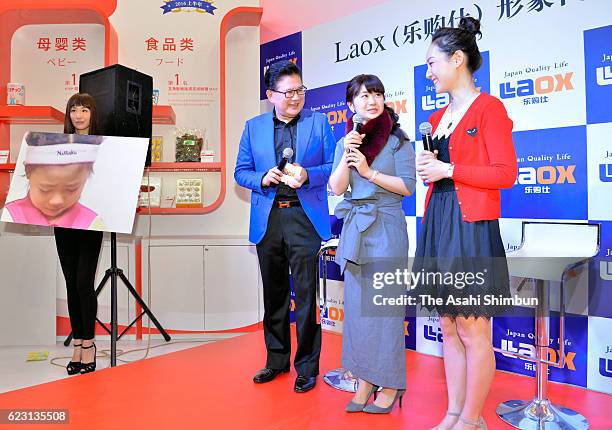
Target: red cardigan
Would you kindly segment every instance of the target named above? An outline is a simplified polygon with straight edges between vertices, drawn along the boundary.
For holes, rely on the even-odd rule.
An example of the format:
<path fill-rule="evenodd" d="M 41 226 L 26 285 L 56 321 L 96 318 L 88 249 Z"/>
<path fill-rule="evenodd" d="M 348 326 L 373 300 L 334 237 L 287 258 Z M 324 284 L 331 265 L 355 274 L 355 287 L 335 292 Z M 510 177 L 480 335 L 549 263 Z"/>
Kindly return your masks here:
<path fill-rule="evenodd" d="M 500 217 L 500 189 L 512 187 L 516 179 L 518 167 L 512 137 L 513 122 L 509 118 L 502 102 L 489 94 L 481 93 L 474 101 L 452 133 L 449 144 L 450 160 L 454 165 L 453 180 L 463 220 L 470 222 L 482 220 L 492 220 Z M 429 119 L 435 133 L 446 107 L 433 113 Z M 433 184 L 429 184 L 425 205 L 425 212 L 432 192 Z"/>

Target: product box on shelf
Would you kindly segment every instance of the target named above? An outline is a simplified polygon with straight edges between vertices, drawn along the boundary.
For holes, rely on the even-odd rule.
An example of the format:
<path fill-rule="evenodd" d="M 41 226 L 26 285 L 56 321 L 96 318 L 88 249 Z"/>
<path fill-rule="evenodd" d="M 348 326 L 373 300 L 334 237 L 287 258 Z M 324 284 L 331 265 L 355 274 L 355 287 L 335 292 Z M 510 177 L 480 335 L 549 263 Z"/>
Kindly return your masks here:
<path fill-rule="evenodd" d="M 163 162 L 163 136 L 152 136 L 151 143 L 151 162 Z"/>
<path fill-rule="evenodd" d="M 196 178 L 191 179 L 177 179 L 176 188 L 176 208 L 195 208 L 202 207 L 202 179 Z"/>
<path fill-rule="evenodd" d="M 203 140 L 201 132 L 198 130 L 184 130 L 178 129 L 176 136 L 176 148 L 175 152 L 176 158 L 176 162 L 200 162 L 200 155 L 203 145 Z"/>
<path fill-rule="evenodd" d="M 139 207 L 160 207 L 161 202 L 161 198 L 162 178 L 157 176 L 145 176 L 142 178 L 139 197 L 139 201 L 138 203 Z"/>
<path fill-rule="evenodd" d="M 7 83 L 7 105 L 25 105 L 25 85 L 18 83 Z"/>

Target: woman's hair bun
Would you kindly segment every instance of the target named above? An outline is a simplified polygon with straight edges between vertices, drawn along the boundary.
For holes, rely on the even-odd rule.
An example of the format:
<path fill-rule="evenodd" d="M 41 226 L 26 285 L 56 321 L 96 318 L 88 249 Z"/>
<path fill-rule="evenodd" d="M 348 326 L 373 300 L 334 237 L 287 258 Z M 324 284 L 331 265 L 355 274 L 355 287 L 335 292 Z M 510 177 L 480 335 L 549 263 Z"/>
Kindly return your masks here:
<path fill-rule="evenodd" d="M 482 36 L 480 29 L 480 21 L 472 17 L 464 17 L 460 20 L 458 28 L 465 30 L 474 35 L 474 37 L 478 36 Z"/>

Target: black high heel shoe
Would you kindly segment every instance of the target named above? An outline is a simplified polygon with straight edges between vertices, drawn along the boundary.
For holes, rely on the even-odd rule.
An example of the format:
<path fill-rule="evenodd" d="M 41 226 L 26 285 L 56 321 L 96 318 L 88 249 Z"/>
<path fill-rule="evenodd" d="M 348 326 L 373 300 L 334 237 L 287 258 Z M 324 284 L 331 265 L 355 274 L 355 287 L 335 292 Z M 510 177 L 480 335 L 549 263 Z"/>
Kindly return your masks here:
<path fill-rule="evenodd" d="M 81 366 L 80 373 L 83 374 L 94 372 L 96 369 L 96 360 L 97 348 L 94 342 L 93 344 L 87 347 L 82 346 L 82 349 L 89 349 L 94 348 L 94 361 L 90 363 L 85 363 L 81 362 Z"/>
<path fill-rule="evenodd" d="M 80 373 L 81 369 L 81 362 L 79 361 L 69 361 L 69 362 L 66 367 L 67 373 L 69 375 L 74 375 Z M 74 348 L 78 347 L 82 347 L 82 344 L 73 344 Z"/>

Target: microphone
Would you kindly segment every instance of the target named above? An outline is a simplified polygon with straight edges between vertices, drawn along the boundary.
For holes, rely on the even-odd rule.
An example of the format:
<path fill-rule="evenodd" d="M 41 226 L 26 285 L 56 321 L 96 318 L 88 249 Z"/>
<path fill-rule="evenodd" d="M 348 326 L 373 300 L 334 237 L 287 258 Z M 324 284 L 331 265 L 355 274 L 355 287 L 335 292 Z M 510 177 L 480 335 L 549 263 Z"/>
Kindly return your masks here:
<path fill-rule="evenodd" d="M 356 131 L 359 132 L 362 125 L 363 119 L 357 112 L 356 114 L 354 114 L 352 118 L 353 124 L 352 131 Z"/>
<path fill-rule="evenodd" d="M 422 140 L 424 149 L 428 151 L 432 152 L 434 151 L 433 147 L 433 143 L 431 134 L 432 130 L 432 125 L 428 122 L 422 122 L 419 126 L 419 131 L 422 135 Z"/>
<path fill-rule="evenodd" d="M 352 130 L 352 131 L 356 131 L 359 133 L 362 125 L 363 119 L 360 114 L 356 113 L 352 116 L 353 125 Z M 350 149 L 348 152 L 352 152 Z"/>
<path fill-rule="evenodd" d="M 293 148 L 285 148 L 283 151 L 283 157 L 279 163 L 278 164 L 277 168 L 282 172 L 286 165 L 288 161 L 288 160 L 292 158 L 294 153 L 292 149 Z"/>

